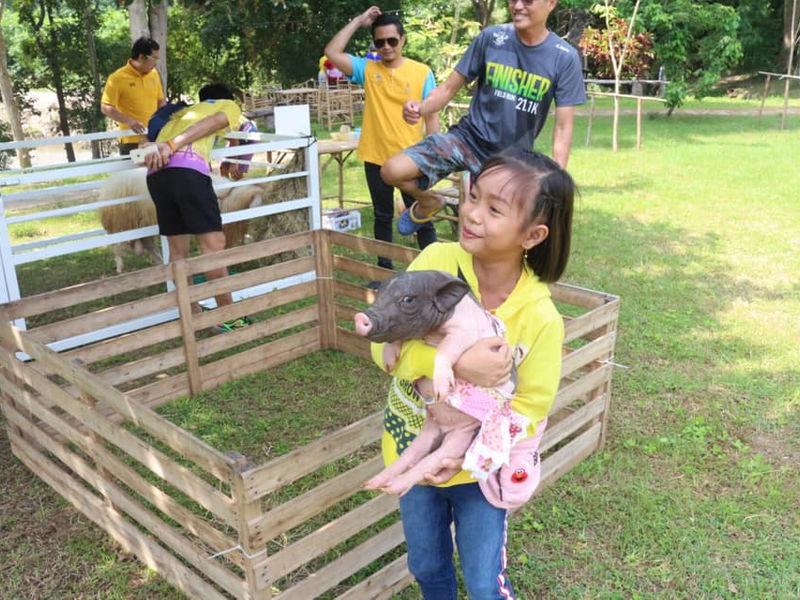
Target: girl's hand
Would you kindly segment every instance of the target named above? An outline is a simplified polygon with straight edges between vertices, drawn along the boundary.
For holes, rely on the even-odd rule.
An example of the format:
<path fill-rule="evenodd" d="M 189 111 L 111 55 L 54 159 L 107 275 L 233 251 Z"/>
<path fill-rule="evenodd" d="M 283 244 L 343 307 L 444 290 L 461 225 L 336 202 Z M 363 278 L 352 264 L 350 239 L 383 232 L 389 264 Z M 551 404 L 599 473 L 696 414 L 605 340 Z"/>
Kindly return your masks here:
<path fill-rule="evenodd" d="M 503 337 L 496 337 L 481 339 L 464 352 L 454 366 L 456 376 L 480 387 L 496 387 L 505 383 L 509 380 L 513 362 L 513 358 L 511 350 Z"/>

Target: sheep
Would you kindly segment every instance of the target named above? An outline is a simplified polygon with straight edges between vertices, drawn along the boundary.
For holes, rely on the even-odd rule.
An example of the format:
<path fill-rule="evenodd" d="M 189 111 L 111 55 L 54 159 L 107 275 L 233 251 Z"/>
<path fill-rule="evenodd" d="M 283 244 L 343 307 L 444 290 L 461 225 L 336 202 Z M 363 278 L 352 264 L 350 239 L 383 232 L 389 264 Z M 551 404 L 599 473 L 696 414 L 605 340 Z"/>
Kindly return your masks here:
<path fill-rule="evenodd" d="M 140 168 L 113 173 L 103 184 L 99 193 L 99 199 L 103 200 L 134 196 L 144 196 L 148 199 L 100 208 L 99 213 L 102 226 L 110 234 L 157 224 L 155 209 L 146 186 L 146 169 Z M 217 192 L 221 213 L 259 206 L 263 204 L 302 198 L 308 194 L 306 178 L 292 178 L 282 180 L 223 189 Z M 227 247 L 242 245 L 247 241 L 253 242 L 307 230 L 309 226 L 308 212 L 305 208 L 294 211 L 226 224 L 223 228 Z M 288 173 L 301 171 L 304 167 L 304 152 L 297 151 L 284 153 L 279 161 L 280 165 L 273 172 Z M 162 261 L 157 236 L 134 241 L 129 244 L 137 255 L 147 252 L 157 263 Z M 113 247 L 117 273 L 122 273 L 124 268 L 123 259 L 125 244 L 117 244 Z M 267 263 L 299 256 L 298 252 L 280 254 Z M 213 184 L 217 186 L 230 180 L 216 175 L 212 175 Z"/>

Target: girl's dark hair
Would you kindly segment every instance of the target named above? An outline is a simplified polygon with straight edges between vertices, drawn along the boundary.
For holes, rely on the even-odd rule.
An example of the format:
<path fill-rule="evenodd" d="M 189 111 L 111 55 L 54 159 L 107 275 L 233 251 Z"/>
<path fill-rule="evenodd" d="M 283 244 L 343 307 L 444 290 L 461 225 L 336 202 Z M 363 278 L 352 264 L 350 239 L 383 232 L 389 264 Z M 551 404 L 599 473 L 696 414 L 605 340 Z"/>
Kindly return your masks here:
<path fill-rule="evenodd" d="M 561 277 L 567 265 L 570 250 L 573 209 L 576 187 L 572 177 L 553 160 L 541 153 L 511 148 L 489 158 L 483 165 L 477 179 L 490 170 L 502 169 L 510 172 L 511 176 L 505 186 L 512 185 L 515 199 L 523 202 L 531 198 L 533 207 L 528 223 L 540 223 L 548 226 L 549 233 L 546 239 L 527 252 L 525 260 L 542 282 L 555 282 Z"/>
<path fill-rule="evenodd" d="M 200 89 L 198 95 L 200 101 L 209 100 L 221 100 L 225 99 L 230 100 L 235 100 L 234 95 L 230 88 L 224 84 L 220 83 L 216 83 L 212 84 L 207 84 Z"/>
<path fill-rule="evenodd" d="M 374 39 L 374 35 L 376 28 L 391 25 L 395 25 L 398 33 L 401 36 L 405 35 L 405 29 L 400 19 L 396 15 L 383 13 L 376 18 L 371 27 L 371 33 Z"/>

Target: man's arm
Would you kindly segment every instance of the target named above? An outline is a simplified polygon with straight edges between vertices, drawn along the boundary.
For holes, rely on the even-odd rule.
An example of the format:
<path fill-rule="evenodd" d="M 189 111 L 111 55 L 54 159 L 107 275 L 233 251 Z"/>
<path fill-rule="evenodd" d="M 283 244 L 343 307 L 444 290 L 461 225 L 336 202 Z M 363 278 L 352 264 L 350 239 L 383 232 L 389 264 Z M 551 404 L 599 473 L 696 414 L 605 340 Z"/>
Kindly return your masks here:
<path fill-rule="evenodd" d="M 165 142 L 157 142 L 158 152 L 147 154 L 144 158 L 146 166 L 150 169 L 158 169 L 164 166 L 169 160 L 174 151 L 195 141 L 212 134 L 220 130 L 229 128 L 228 116 L 224 112 L 220 111 L 206 117 L 189 127 L 183 132 L 174 137 L 169 143 Z"/>
<path fill-rule="evenodd" d="M 439 113 L 438 112 L 425 116 L 425 131 L 426 135 L 429 135 L 440 132 L 441 129 Z"/>
<path fill-rule="evenodd" d="M 369 27 L 381 13 L 380 9 L 376 6 L 372 6 L 359 16 L 354 18 L 339 31 L 327 44 L 324 51 L 329 60 L 343 73 L 349 77 L 353 74 L 353 70 L 351 58 L 345 51 L 347 44 L 359 28 L 364 27 Z"/>
<path fill-rule="evenodd" d="M 553 159 L 565 170 L 567 167 L 572 141 L 575 106 L 566 106 L 564 107 L 556 107 L 555 116 L 555 121 L 553 133 Z"/>
<path fill-rule="evenodd" d="M 113 105 L 106 103 L 101 103 L 101 113 L 119 123 L 121 123 L 129 126 L 131 130 L 139 134 L 142 134 L 146 132 L 146 126 L 135 119 L 121 112 Z"/>
<path fill-rule="evenodd" d="M 410 124 L 416 124 L 421 117 L 427 117 L 432 114 L 436 114 L 451 101 L 459 90 L 466 82 L 466 78 L 457 71 L 453 71 L 447 79 L 440 85 L 433 89 L 426 99 L 422 102 L 416 101 L 408 101 L 404 104 L 403 111 L 403 118 Z"/>

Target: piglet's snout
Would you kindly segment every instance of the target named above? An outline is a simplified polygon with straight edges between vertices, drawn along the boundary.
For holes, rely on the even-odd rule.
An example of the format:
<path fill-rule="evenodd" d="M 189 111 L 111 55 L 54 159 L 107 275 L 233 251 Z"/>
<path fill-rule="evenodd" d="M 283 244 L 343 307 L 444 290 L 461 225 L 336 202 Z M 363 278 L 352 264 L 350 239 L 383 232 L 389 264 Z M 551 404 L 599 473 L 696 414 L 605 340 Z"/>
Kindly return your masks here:
<path fill-rule="evenodd" d="M 366 314 L 362 313 L 357 313 L 354 317 L 355 329 L 357 334 L 361 336 L 367 336 L 372 329 L 373 325 L 370 319 Z"/>

